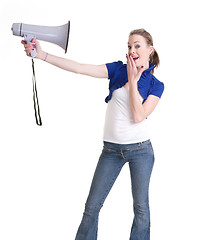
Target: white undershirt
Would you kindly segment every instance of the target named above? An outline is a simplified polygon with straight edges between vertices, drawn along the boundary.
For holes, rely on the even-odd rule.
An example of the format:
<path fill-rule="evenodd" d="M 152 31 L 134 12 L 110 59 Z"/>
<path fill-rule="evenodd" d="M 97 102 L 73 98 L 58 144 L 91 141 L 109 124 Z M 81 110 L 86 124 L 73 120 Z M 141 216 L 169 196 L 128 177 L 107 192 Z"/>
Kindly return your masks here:
<path fill-rule="evenodd" d="M 131 111 L 130 109 L 129 94 L 129 90 L 124 87 L 121 88 L 117 89 L 113 92 L 113 94 L 111 99 L 108 103 L 105 120 L 103 140 L 104 141 L 121 144 L 128 144 L 142 142 L 147 140 L 150 138 L 149 135 L 147 128 L 147 121 L 146 119 L 139 123 L 134 123 L 132 117 Z M 141 95 L 140 96 L 141 101 L 143 101 L 143 99 Z"/>

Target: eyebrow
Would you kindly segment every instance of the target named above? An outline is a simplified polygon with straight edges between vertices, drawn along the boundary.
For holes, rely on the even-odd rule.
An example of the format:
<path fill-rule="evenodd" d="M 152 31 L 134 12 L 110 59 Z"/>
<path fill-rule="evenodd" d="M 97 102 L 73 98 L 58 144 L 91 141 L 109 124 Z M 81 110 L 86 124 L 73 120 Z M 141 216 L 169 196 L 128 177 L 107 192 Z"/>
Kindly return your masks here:
<path fill-rule="evenodd" d="M 140 41 L 136 41 L 133 43 L 135 43 L 139 42 L 140 44 Z M 129 41 L 128 44 L 129 45 L 130 45 Z"/>

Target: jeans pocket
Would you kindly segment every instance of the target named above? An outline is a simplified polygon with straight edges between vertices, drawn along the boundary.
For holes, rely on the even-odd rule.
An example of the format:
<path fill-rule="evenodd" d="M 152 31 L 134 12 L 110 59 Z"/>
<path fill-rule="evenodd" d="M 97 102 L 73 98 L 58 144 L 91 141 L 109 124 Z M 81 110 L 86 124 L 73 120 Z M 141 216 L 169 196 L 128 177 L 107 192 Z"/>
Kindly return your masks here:
<path fill-rule="evenodd" d="M 112 152 L 116 152 L 116 150 L 112 148 L 108 147 L 105 145 L 103 147 L 104 152 L 105 151 Z"/>
<path fill-rule="evenodd" d="M 152 148 L 152 145 L 150 140 L 147 140 L 147 141 L 139 143 L 137 147 L 137 149 L 145 149 Z"/>

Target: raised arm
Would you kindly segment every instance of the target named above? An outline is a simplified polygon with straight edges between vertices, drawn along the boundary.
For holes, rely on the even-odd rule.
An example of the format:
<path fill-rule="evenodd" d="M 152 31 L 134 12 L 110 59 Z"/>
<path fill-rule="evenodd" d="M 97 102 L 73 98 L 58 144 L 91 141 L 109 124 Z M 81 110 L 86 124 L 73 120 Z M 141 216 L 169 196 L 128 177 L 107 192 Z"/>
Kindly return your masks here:
<path fill-rule="evenodd" d="M 127 56 L 127 69 L 129 86 L 130 100 L 130 107 L 134 123 L 138 123 L 142 121 L 146 118 L 153 112 L 157 105 L 160 99 L 159 97 L 153 95 L 149 95 L 147 99 L 143 105 L 140 100 L 138 88 L 138 81 L 141 75 L 144 70 L 144 67 L 142 67 L 138 70 L 136 67 L 132 57 L 131 56 Z"/>
<path fill-rule="evenodd" d="M 42 50 L 38 40 L 34 39 L 33 40 L 33 41 L 36 45 L 36 50 L 38 54 L 36 58 L 43 60 L 55 66 L 65 70 L 71 72 L 78 74 L 81 74 L 93 77 L 100 78 L 108 78 L 108 73 L 107 68 L 105 64 L 101 65 L 83 64 L 79 63 L 75 61 L 64 58 L 58 57 L 47 53 Z M 26 44 L 26 42 L 24 41 L 22 41 L 23 46 L 24 45 L 27 56 L 29 56 L 30 52 L 34 49 L 33 48 L 32 44 Z"/>

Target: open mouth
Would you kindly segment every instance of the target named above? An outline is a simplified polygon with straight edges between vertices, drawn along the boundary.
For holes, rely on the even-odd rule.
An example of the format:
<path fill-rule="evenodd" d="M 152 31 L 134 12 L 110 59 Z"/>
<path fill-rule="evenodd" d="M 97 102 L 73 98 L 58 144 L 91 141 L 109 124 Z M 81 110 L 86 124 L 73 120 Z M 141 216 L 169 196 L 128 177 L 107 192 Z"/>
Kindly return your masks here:
<path fill-rule="evenodd" d="M 140 58 L 138 57 L 133 57 L 133 60 L 135 61 Z"/>

